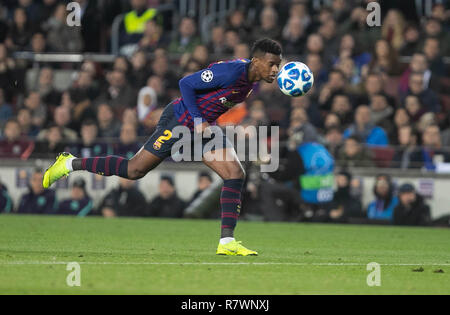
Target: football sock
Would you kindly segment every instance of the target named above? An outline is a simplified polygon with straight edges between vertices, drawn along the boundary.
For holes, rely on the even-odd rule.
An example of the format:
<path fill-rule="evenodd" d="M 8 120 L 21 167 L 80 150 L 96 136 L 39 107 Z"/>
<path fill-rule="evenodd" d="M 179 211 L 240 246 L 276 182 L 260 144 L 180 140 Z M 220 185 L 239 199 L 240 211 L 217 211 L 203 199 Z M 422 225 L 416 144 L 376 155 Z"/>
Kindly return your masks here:
<path fill-rule="evenodd" d="M 109 156 L 105 157 L 98 157 L 88 158 L 74 159 L 72 162 L 72 167 L 74 171 L 83 170 L 93 173 L 98 174 L 105 176 L 111 176 L 115 175 L 124 178 L 128 178 L 128 159 L 122 157 L 114 156 Z"/>
<path fill-rule="evenodd" d="M 234 238 L 230 237 L 225 237 L 220 239 L 220 243 L 221 245 L 225 245 L 235 240 Z"/>
<path fill-rule="evenodd" d="M 243 179 L 233 179 L 229 180 L 224 180 L 224 184 L 221 193 L 220 201 L 222 212 L 221 238 L 233 238 L 235 229 L 240 212 L 241 202 L 241 193 L 243 185 Z"/>

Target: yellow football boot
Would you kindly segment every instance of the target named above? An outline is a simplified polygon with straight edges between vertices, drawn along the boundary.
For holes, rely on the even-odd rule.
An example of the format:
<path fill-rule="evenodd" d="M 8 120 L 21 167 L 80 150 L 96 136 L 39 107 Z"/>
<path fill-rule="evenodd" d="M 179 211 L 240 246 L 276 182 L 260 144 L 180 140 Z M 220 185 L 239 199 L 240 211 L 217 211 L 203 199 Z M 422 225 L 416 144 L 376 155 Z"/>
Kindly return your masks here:
<path fill-rule="evenodd" d="M 66 163 L 68 159 L 76 158 L 72 155 L 72 154 L 64 152 L 65 153 L 60 153 L 56 159 L 56 161 L 52 166 L 47 169 L 44 175 L 43 180 L 43 188 L 48 189 L 53 183 L 57 181 L 61 178 L 70 174 L 70 170 L 67 168 Z"/>
<path fill-rule="evenodd" d="M 258 256 L 258 252 L 250 250 L 243 246 L 240 241 L 239 241 L 234 240 L 224 245 L 223 245 L 219 243 L 216 254 L 219 255 L 240 256 Z"/>

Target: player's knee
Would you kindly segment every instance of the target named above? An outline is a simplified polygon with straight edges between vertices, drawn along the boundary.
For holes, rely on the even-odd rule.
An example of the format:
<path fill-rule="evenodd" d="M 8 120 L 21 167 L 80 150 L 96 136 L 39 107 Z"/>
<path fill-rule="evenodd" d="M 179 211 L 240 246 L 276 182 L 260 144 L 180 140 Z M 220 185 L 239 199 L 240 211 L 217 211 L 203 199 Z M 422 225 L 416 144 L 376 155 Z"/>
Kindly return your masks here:
<path fill-rule="evenodd" d="M 146 170 L 140 169 L 139 167 L 129 166 L 128 171 L 128 179 L 135 180 L 137 180 L 142 178 L 149 172 Z"/>

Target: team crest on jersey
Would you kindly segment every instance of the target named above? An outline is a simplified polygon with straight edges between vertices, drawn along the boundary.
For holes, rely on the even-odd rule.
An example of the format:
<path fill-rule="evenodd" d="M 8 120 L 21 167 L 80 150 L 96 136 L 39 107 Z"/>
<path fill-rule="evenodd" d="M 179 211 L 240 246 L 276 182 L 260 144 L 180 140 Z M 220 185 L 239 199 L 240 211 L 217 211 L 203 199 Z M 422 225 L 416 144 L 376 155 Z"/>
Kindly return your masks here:
<path fill-rule="evenodd" d="M 214 76 L 212 71 L 210 70 L 206 70 L 202 72 L 201 77 L 202 81 L 206 83 L 208 83 L 212 81 Z"/>

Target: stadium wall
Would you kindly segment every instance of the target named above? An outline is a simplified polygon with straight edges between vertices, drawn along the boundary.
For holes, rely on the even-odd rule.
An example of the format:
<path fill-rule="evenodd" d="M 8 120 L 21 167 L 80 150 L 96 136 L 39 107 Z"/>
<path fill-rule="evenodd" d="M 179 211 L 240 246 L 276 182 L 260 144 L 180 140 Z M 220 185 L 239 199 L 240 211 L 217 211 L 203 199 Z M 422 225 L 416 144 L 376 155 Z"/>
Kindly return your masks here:
<path fill-rule="evenodd" d="M 424 175 L 420 175 L 416 172 L 409 172 L 394 170 L 387 170 L 383 173 L 389 173 L 398 187 L 401 183 L 409 182 L 413 183 L 417 189 L 426 199 L 432 210 L 433 219 L 450 214 L 450 176 L 431 173 Z M 171 173 L 174 177 L 178 195 L 185 200 L 189 200 L 197 189 L 197 178 L 200 171 L 209 169 L 201 163 L 189 163 L 185 164 L 166 162 L 137 182 L 139 188 L 149 201 L 158 193 L 159 178 L 163 174 Z M 58 181 L 57 192 L 58 199 L 62 200 L 70 196 L 71 182 L 80 177 L 85 178 L 87 185 L 87 191 L 97 205 L 111 189 L 117 187 L 119 178 L 115 177 L 104 177 L 85 172 L 79 172 L 71 175 L 68 180 Z M 16 206 L 22 194 L 27 191 L 28 177 L 36 166 L 27 163 L 26 166 L 0 166 L 0 181 L 7 186 Z M 354 177 L 360 181 L 364 207 L 373 199 L 373 187 L 375 177 L 381 170 L 355 169 L 353 173 Z M 218 176 L 211 172 L 215 181 L 221 180 Z M 49 165 L 49 162 L 42 161 L 42 165 Z"/>

